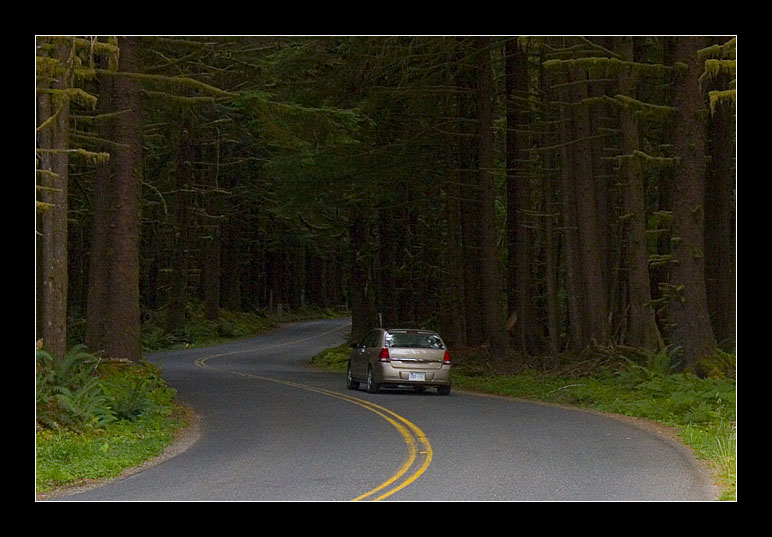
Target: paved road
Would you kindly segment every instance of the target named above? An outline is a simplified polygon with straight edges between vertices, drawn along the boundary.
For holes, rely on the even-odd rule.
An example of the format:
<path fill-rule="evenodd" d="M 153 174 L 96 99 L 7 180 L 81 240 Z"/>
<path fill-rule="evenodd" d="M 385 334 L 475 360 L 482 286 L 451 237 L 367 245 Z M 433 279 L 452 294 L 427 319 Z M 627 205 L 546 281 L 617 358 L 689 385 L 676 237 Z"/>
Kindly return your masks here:
<path fill-rule="evenodd" d="M 315 353 L 343 342 L 348 323 L 340 319 L 294 324 L 264 336 L 211 348 L 159 353 L 148 358 L 160 366 L 166 379 L 200 416 L 200 439 L 182 453 L 132 476 L 61 500 L 164 501 L 208 500 L 317 501 L 376 500 L 394 501 L 657 500 L 711 500 L 713 495 L 706 476 L 686 452 L 672 442 L 626 422 L 593 413 L 456 392 L 446 396 L 395 391 L 376 394 L 346 390 L 344 376 L 318 372 L 306 365 Z"/>

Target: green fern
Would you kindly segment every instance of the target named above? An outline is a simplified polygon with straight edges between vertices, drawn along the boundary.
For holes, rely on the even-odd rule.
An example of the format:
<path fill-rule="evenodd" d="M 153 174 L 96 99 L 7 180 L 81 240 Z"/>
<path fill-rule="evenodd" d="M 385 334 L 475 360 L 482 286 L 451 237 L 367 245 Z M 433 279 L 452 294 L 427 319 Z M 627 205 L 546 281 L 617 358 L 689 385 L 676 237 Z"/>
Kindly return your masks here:
<path fill-rule="evenodd" d="M 51 429 L 66 429 L 79 431 L 91 428 L 100 428 L 114 420 L 115 416 L 110 408 L 99 379 L 94 374 L 100 359 L 86 352 L 84 345 L 76 345 L 62 358 L 56 359 L 46 351 L 41 349 L 36 352 L 36 415 L 38 426 Z"/>
<path fill-rule="evenodd" d="M 147 386 L 146 379 L 140 378 L 134 380 L 133 384 L 119 387 L 109 396 L 110 406 L 117 419 L 122 419 L 130 421 L 134 421 L 149 410 L 153 408 L 154 404 L 150 395 L 150 391 Z"/>

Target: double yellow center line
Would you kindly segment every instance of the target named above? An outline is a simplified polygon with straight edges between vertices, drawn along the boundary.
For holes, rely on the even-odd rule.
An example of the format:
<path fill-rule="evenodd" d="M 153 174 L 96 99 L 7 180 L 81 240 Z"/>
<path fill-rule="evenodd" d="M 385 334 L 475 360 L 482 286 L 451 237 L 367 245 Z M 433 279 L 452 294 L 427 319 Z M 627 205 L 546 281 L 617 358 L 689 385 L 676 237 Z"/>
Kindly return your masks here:
<path fill-rule="evenodd" d="M 213 355 L 196 360 L 195 365 L 203 368 L 226 372 L 248 378 L 274 383 L 318 393 L 326 396 L 333 397 L 357 405 L 374 413 L 392 425 L 400 434 L 407 448 L 406 455 L 399 469 L 390 478 L 371 490 L 352 499 L 352 501 L 370 500 L 378 501 L 388 497 L 409 485 L 425 472 L 431 462 L 433 454 L 430 442 L 422 430 L 410 421 L 387 408 L 369 401 L 345 394 L 284 380 L 267 377 L 244 372 L 223 370 L 211 366 L 206 362 L 212 359 L 234 354 L 277 348 L 299 343 L 311 339 L 317 338 L 340 329 L 340 327 L 322 334 L 280 344 Z"/>

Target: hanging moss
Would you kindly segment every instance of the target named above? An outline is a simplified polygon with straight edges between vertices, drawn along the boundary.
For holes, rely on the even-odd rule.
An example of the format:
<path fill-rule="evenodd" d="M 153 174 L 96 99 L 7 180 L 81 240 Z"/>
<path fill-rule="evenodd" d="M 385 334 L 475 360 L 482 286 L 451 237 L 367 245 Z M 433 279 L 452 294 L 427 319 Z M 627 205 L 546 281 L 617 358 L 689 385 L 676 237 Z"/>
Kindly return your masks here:
<path fill-rule="evenodd" d="M 88 162 L 92 164 L 98 164 L 107 162 L 110 158 L 110 154 L 105 152 L 94 152 L 86 150 L 81 148 L 77 148 L 69 151 L 73 154 L 79 156 L 83 158 Z"/>
<path fill-rule="evenodd" d="M 635 62 L 623 61 L 616 58 L 604 57 L 582 57 L 584 58 L 567 59 L 561 60 L 555 59 L 544 62 L 545 69 L 554 71 L 564 66 L 581 69 L 585 70 L 591 78 L 607 78 L 616 77 L 622 69 L 627 69 L 633 72 L 643 75 L 658 75 L 672 70 L 671 67 L 660 64 L 650 64 Z"/>
<path fill-rule="evenodd" d="M 536 36 L 519 36 L 517 39 L 518 46 L 524 51 L 527 52 L 530 50 L 541 50 L 543 47 L 544 38 Z"/>
<path fill-rule="evenodd" d="M 704 61 L 710 58 L 736 58 L 736 36 L 725 43 L 721 45 L 716 44 L 698 51 L 698 58 L 700 61 Z"/>
<path fill-rule="evenodd" d="M 711 114 L 715 113 L 716 106 L 721 102 L 731 101 L 734 105 L 736 101 L 736 38 L 733 38 L 722 45 L 714 45 L 698 51 L 698 58 L 704 62 L 705 69 L 699 80 L 701 85 L 705 80 L 714 80 L 723 75 L 730 77 L 729 88 L 725 90 L 717 90 L 709 92 L 710 110 Z"/>
<path fill-rule="evenodd" d="M 649 254 L 649 266 L 652 267 L 666 266 L 673 262 L 673 256 L 669 254 Z"/>
<path fill-rule="evenodd" d="M 49 82 L 53 82 L 58 74 L 60 74 L 65 71 L 61 66 L 60 62 L 55 58 L 48 56 L 36 56 L 36 76 L 39 82 L 45 81 Z"/>
<path fill-rule="evenodd" d="M 71 101 L 79 104 L 82 106 L 90 108 L 95 111 L 97 103 L 97 97 L 79 88 L 73 87 L 67 89 L 66 92 Z"/>
<path fill-rule="evenodd" d="M 673 66 L 675 73 L 679 76 L 683 76 L 688 73 L 689 68 L 688 65 L 682 62 L 675 62 Z"/>
<path fill-rule="evenodd" d="M 637 150 L 632 154 L 636 157 L 650 164 L 654 164 L 663 167 L 673 166 L 677 165 L 679 159 L 674 157 L 656 157 L 639 150 Z"/>
<path fill-rule="evenodd" d="M 618 155 L 612 158 L 620 161 L 633 159 L 637 159 L 645 164 L 662 168 L 672 167 L 678 164 L 678 159 L 671 157 L 656 157 L 639 150 L 636 150 L 629 154 Z"/>
<path fill-rule="evenodd" d="M 619 94 L 612 97 L 616 104 L 633 110 L 635 114 L 647 120 L 661 121 L 666 119 L 676 112 L 676 108 L 670 106 L 658 105 L 643 102 L 625 95 Z"/>
<path fill-rule="evenodd" d="M 723 75 L 731 76 L 730 87 L 734 87 L 735 83 L 736 69 L 736 60 L 709 59 L 705 61 L 705 70 L 698 80 L 701 85 L 707 80 L 716 79 Z M 715 101 L 711 97 L 711 111 L 713 111 L 715 102 L 729 95 L 721 95 L 725 92 L 711 92 L 716 94 Z M 734 99 L 733 93 L 730 98 Z"/>
<path fill-rule="evenodd" d="M 736 60 L 730 60 L 710 59 L 705 61 L 705 71 L 699 81 L 710 78 L 715 78 L 724 73 L 734 76 L 736 71 Z"/>
<path fill-rule="evenodd" d="M 584 105 L 588 106 L 596 104 L 605 104 L 610 102 L 613 103 L 613 99 L 607 96 L 603 95 L 604 96 L 597 96 L 587 97 L 581 100 L 576 103 L 571 103 L 577 105 Z"/>
<path fill-rule="evenodd" d="M 659 223 L 664 225 L 671 226 L 673 221 L 673 211 L 669 210 L 659 210 L 657 211 L 653 211 L 652 215 L 656 218 Z"/>
<path fill-rule="evenodd" d="M 711 114 L 715 113 L 716 106 L 721 102 L 731 101 L 732 103 L 736 105 L 736 89 L 728 89 L 730 90 L 714 91 L 709 92 L 709 98 Z"/>

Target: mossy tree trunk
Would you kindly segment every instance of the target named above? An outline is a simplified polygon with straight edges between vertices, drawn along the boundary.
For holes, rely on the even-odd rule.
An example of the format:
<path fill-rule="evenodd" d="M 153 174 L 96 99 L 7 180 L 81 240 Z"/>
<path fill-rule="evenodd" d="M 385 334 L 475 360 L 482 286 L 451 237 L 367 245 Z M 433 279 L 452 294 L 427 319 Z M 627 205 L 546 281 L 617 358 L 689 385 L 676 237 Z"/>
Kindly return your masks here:
<path fill-rule="evenodd" d="M 479 108 L 478 134 L 479 152 L 478 176 L 481 204 L 481 234 L 480 238 L 482 271 L 480 275 L 482 280 L 482 292 L 485 336 L 490 345 L 490 355 L 494 358 L 507 358 L 509 349 L 509 343 L 503 316 L 501 280 L 496 239 L 495 189 L 492 171 L 493 167 L 493 92 L 490 42 L 490 38 L 477 38 L 477 58 L 478 74 L 477 97 Z"/>
<path fill-rule="evenodd" d="M 215 135 L 215 139 L 206 150 L 202 151 L 209 166 L 203 170 L 207 183 L 214 193 L 207 196 L 204 202 L 208 216 L 208 220 L 205 224 L 206 233 L 200 240 L 202 251 L 202 259 L 201 284 L 204 303 L 204 317 L 209 320 L 217 320 L 219 316 L 220 302 L 220 281 L 221 277 L 220 264 L 221 233 L 220 216 L 222 209 L 218 171 L 219 167 L 219 141 Z"/>
<path fill-rule="evenodd" d="M 352 317 L 351 339 L 356 342 L 360 341 L 374 325 L 375 317 L 372 310 L 371 301 L 371 294 L 372 284 L 368 269 L 372 252 L 369 252 L 367 216 L 362 208 L 355 206 L 350 209 L 350 223 L 349 230 L 350 250 L 349 301 Z"/>
<path fill-rule="evenodd" d="M 523 352 L 534 352 L 534 346 L 529 344 L 534 336 L 533 324 L 536 318 L 531 306 L 529 266 L 532 257 L 528 228 L 523 218 L 524 212 L 528 209 L 529 191 L 529 177 L 526 163 L 530 142 L 528 133 L 529 125 L 529 112 L 528 108 L 529 88 L 527 60 L 526 55 L 514 38 L 505 43 L 506 89 L 506 117 L 507 121 L 506 144 L 506 182 L 507 214 L 506 229 L 508 241 L 507 286 L 508 315 L 517 314 L 514 333 L 518 348 Z"/>
<path fill-rule="evenodd" d="M 558 103 L 558 109 L 556 127 L 556 138 L 560 141 L 559 158 L 560 181 L 559 179 L 561 221 L 562 263 L 563 267 L 568 339 L 568 348 L 577 351 L 584 349 L 587 341 L 584 323 L 586 305 L 583 281 L 581 275 L 581 261 L 579 247 L 575 176 L 573 169 L 572 152 L 570 147 L 572 136 L 570 109 L 567 105 L 570 98 L 565 78 L 556 78 L 547 89 L 551 101 Z"/>
<path fill-rule="evenodd" d="M 459 198 L 463 281 L 464 315 L 464 328 L 467 344 L 473 346 L 484 343 L 482 303 L 480 279 L 481 268 L 480 235 L 480 216 L 481 210 L 480 197 L 474 170 L 478 168 L 478 149 L 474 142 L 474 123 L 478 118 L 474 95 L 474 81 L 472 69 L 459 58 L 459 67 L 455 79 L 458 112 L 457 147 L 459 175 Z"/>
<path fill-rule="evenodd" d="M 185 117 L 182 121 L 178 139 L 176 158 L 174 205 L 173 231 L 170 272 L 171 276 L 169 302 L 166 320 L 166 329 L 170 332 L 183 328 L 186 321 L 186 313 L 188 282 L 188 271 L 191 228 L 192 222 L 190 217 L 191 203 L 189 192 L 192 183 L 193 163 L 193 125 L 188 112 L 184 111 Z"/>
<path fill-rule="evenodd" d="M 604 279 L 604 268 L 606 261 L 601 248 L 601 238 L 606 231 L 601 225 L 599 220 L 596 185 L 594 176 L 592 135 L 589 104 L 584 104 L 588 96 L 587 83 L 587 74 L 581 67 L 569 66 L 569 73 L 572 84 L 570 91 L 572 102 L 573 138 L 574 142 L 571 147 L 572 169 L 574 176 L 576 215 L 578 226 L 578 237 L 579 255 L 586 306 L 584 313 L 584 345 L 605 345 L 609 340 L 608 320 L 608 288 Z"/>
<path fill-rule="evenodd" d="M 106 324 L 108 317 L 108 303 L 110 290 L 108 256 L 112 217 L 112 157 L 106 161 L 98 164 L 95 173 L 93 200 L 92 236 L 89 257 L 89 270 L 86 312 L 86 329 L 84 342 L 90 351 L 98 354 L 104 351 L 106 336 Z M 101 73 L 97 75 L 99 89 L 98 104 L 98 120 L 97 131 L 102 141 L 101 145 L 102 151 L 111 152 L 110 141 L 112 137 L 113 87 L 114 79 L 112 74 Z M 100 59 L 106 69 L 106 59 Z"/>
<path fill-rule="evenodd" d="M 72 87 L 73 59 L 74 47 L 63 41 L 54 40 L 50 43 L 40 41 L 42 46 L 49 45 L 55 65 L 52 84 L 37 88 L 37 116 L 40 129 L 38 136 L 39 201 L 44 208 L 38 215 L 37 288 L 37 339 L 43 339 L 43 347 L 56 357 L 65 356 L 67 343 L 68 237 L 68 186 L 69 111 L 70 107 L 68 89 Z"/>
<path fill-rule="evenodd" d="M 710 155 L 706 186 L 706 223 L 705 227 L 706 259 L 706 281 L 709 309 L 717 342 L 720 346 L 728 350 L 734 349 L 736 341 L 736 305 L 735 234 L 736 172 L 734 160 L 735 155 L 736 121 L 735 108 L 732 102 L 721 99 L 711 111 L 708 124 L 708 151 Z M 731 75 L 723 72 L 709 81 L 710 89 L 722 90 L 731 87 Z M 727 38 L 716 39 L 718 45 L 727 42 Z"/>
<path fill-rule="evenodd" d="M 95 190 L 95 194 L 105 197 L 97 202 L 104 211 L 95 214 L 94 235 L 92 257 L 103 257 L 106 266 L 96 271 L 92 268 L 90 286 L 101 286 L 101 289 L 89 289 L 88 323 L 98 322 L 100 326 L 88 328 L 89 334 L 87 344 L 92 352 L 98 352 L 108 357 L 138 361 L 141 357 L 140 311 L 139 306 L 139 240 L 142 169 L 142 126 L 140 104 L 140 82 L 130 75 L 140 72 L 140 37 L 122 37 L 117 40 L 120 51 L 119 70 L 114 76 L 110 97 L 112 109 L 115 113 L 111 123 L 111 172 L 98 180 L 109 182 Z"/>
<path fill-rule="evenodd" d="M 661 347 L 661 340 L 656 323 L 650 295 L 649 259 L 647 246 L 645 198 L 643 170 L 640 158 L 635 155 L 641 149 L 639 139 L 639 126 L 633 111 L 629 106 L 621 106 L 619 112 L 619 123 L 621 147 L 620 178 L 623 188 L 625 215 L 623 223 L 625 231 L 626 242 L 629 319 L 627 325 L 627 344 L 651 350 Z M 619 90 L 622 95 L 636 99 L 636 74 L 633 68 L 621 69 L 619 77 Z M 633 62 L 633 37 L 616 37 L 615 50 L 624 62 Z"/>
<path fill-rule="evenodd" d="M 675 64 L 677 72 L 674 91 L 674 104 L 677 109 L 674 128 L 675 155 L 680 160 L 675 173 L 673 205 L 673 222 L 672 253 L 674 261 L 671 274 L 669 311 L 673 343 L 681 348 L 683 364 L 686 368 L 693 368 L 699 359 L 713 354 L 716 347 L 708 311 L 705 281 L 705 253 L 704 230 L 705 206 L 705 125 L 706 103 L 700 87 L 699 78 L 704 69 L 698 59 L 698 52 L 704 45 L 704 39 L 695 37 L 678 37 L 675 42 Z"/>

